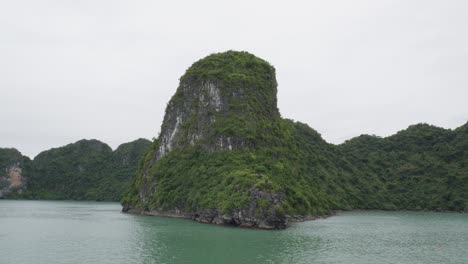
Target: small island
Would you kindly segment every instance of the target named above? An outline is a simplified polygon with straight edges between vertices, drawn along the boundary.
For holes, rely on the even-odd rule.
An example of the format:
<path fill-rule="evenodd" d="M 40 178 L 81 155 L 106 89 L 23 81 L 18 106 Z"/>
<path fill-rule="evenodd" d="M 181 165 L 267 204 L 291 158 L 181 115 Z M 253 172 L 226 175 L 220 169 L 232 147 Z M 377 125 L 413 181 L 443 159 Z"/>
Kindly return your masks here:
<path fill-rule="evenodd" d="M 282 229 L 288 227 L 288 221 L 295 221 L 325 216 L 336 210 L 365 209 L 404 210 L 433 210 L 468 211 L 468 123 L 454 130 L 449 130 L 425 124 L 414 125 L 387 138 L 364 135 L 350 140 L 340 145 L 326 143 L 317 132 L 305 124 L 282 118 L 277 106 L 277 84 L 274 67 L 266 61 L 246 52 L 229 51 L 221 53 L 213 54 L 194 63 L 180 79 L 179 87 L 168 104 L 160 134 L 141 161 L 122 202 L 124 212 L 188 218 L 201 222 L 267 229 Z"/>

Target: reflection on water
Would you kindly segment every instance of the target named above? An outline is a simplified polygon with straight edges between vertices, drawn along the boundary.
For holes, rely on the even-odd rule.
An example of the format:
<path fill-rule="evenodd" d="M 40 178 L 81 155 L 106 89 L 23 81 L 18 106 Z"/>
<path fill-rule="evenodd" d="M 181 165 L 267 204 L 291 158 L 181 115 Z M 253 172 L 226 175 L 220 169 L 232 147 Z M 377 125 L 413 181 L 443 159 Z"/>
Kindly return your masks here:
<path fill-rule="evenodd" d="M 200 224 L 187 220 L 122 214 L 118 203 L 28 201 L 1 201 L 0 202 L 0 264 L 45 263 L 229 263 L 423 263 L 465 263 L 468 258 L 468 214 L 444 213 L 384 212 L 347 212 L 331 218 L 295 224 L 286 230 L 278 231 L 253 230 Z"/>

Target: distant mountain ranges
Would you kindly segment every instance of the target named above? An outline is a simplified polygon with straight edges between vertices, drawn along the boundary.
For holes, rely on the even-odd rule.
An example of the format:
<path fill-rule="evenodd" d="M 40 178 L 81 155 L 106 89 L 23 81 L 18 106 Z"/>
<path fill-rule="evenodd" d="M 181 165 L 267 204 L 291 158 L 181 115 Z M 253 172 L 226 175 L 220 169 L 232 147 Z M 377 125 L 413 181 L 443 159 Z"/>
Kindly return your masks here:
<path fill-rule="evenodd" d="M 417 124 L 386 138 L 376 136 L 364 135 L 351 139 L 340 145 L 327 144 L 316 131 L 301 123 L 295 123 L 297 130 L 301 132 L 303 141 L 299 144 L 315 148 L 316 158 L 310 158 L 311 165 L 316 162 L 316 167 L 332 167 L 331 160 L 347 170 L 353 170 L 356 176 L 335 184 L 324 184 L 330 194 L 347 184 L 353 187 L 345 192 L 356 193 L 356 187 L 363 196 L 357 200 L 359 205 L 338 207 L 342 209 L 362 208 L 467 211 L 468 196 L 468 123 L 454 130 L 437 127 L 426 124 Z M 97 140 L 81 140 L 75 143 L 41 152 L 34 160 L 22 155 L 18 150 L 11 148 L 0 148 L 0 198 L 46 199 L 65 200 L 93 200 L 120 201 L 137 169 L 140 161 L 150 147 L 152 142 L 143 138 L 121 145 L 114 151 L 107 145 Z M 326 153 L 328 157 L 313 161 Z M 342 195 L 341 191 L 334 194 L 337 198 Z M 329 173 L 323 168 L 323 177 Z"/>
<path fill-rule="evenodd" d="M 96 200 L 119 201 L 126 188 L 131 177 L 136 169 L 138 163 L 152 142 L 143 138 L 120 145 L 114 152 L 108 145 L 97 140 L 83 140 L 61 147 L 48 150 L 40 153 L 32 160 L 21 154 L 18 150 L 9 148 L 0 148 L 0 198 L 7 198 L 70 200 Z"/>
<path fill-rule="evenodd" d="M 189 218 L 200 222 L 270 229 L 287 228 L 289 220 L 295 221 L 328 214 L 335 210 L 366 209 L 402 210 L 468 211 L 468 123 L 452 130 L 419 123 L 386 138 L 363 135 L 337 145 L 327 143 L 319 133 L 305 124 L 282 118 L 277 105 L 277 85 L 275 69 L 267 62 L 247 52 L 228 51 L 211 55 L 194 63 L 180 79 L 180 84 L 167 106 L 159 137 L 152 142 L 142 139 L 121 145 L 114 151 L 107 145 L 96 140 L 82 140 L 72 144 L 42 152 L 32 160 L 13 149 L 0 149 L 0 197 L 34 199 L 95 200 L 121 201 L 124 212 Z"/>

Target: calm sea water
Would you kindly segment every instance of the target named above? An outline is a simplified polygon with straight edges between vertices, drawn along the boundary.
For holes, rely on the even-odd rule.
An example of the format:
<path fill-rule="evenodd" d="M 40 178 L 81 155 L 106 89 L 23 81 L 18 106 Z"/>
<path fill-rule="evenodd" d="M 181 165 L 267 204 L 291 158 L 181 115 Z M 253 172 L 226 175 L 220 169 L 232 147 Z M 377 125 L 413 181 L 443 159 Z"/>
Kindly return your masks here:
<path fill-rule="evenodd" d="M 446 213 L 387 212 L 376 211 L 362 212 L 345 212 L 331 218 L 294 224 L 288 230 L 274 231 L 255 230 L 200 224 L 188 220 L 141 216 L 120 213 L 121 206 L 116 203 L 29 201 L 14 201 L 0 200 L 0 264 L 13 264 L 98 263 L 102 264 L 113 263 L 286 263 L 290 264 L 297 263 L 412 263 L 457 263 L 464 264 L 468 263 L 468 214 Z"/>

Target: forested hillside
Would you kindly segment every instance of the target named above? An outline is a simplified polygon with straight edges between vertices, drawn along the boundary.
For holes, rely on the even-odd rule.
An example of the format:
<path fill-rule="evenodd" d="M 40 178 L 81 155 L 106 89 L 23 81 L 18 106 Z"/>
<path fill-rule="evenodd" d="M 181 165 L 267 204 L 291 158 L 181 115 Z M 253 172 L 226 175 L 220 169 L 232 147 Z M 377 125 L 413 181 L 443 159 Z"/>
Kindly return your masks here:
<path fill-rule="evenodd" d="M 83 140 L 61 147 L 48 150 L 40 153 L 31 162 L 28 157 L 23 157 L 18 153 L 12 157 L 6 155 L 7 151 L 0 151 L 0 161 L 3 168 L 19 170 L 21 174 L 21 188 L 14 188 L 3 196 L 13 198 L 68 200 L 98 200 L 119 201 L 136 169 L 138 162 L 150 145 L 150 141 L 143 139 L 138 140 L 120 145 L 114 152 L 107 144 L 94 140 Z M 8 178 L 2 177 L 1 182 L 2 186 L 6 186 Z M 15 174 L 7 171 L 11 175 Z"/>
<path fill-rule="evenodd" d="M 414 125 L 392 136 L 385 138 L 365 135 L 351 139 L 338 147 L 345 157 L 358 169 L 353 177 L 360 179 L 370 178 L 372 182 L 380 183 L 373 189 L 369 190 L 369 194 L 375 193 L 379 195 L 375 208 L 396 209 L 439 210 L 468 210 L 468 132 L 468 123 L 454 130 L 449 130 L 425 124 Z M 363 196 L 368 200 L 372 200 L 364 192 Z"/>

